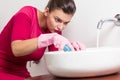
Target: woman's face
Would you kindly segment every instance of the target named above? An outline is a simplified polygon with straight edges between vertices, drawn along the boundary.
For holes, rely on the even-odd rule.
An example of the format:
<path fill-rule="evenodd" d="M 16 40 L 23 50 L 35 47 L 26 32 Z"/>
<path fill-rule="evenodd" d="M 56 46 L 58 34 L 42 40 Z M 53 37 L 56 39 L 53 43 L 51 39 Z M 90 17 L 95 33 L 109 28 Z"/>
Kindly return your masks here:
<path fill-rule="evenodd" d="M 59 32 L 63 30 L 64 30 L 64 27 L 65 29 L 67 25 L 70 21 L 73 15 L 72 14 L 68 14 L 64 13 L 61 9 L 55 9 L 54 11 L 50 12 L 49 13 L 49 9 L 46 9 L 45 13 L 47 24 L 47 28 L 52 32 Z"/>

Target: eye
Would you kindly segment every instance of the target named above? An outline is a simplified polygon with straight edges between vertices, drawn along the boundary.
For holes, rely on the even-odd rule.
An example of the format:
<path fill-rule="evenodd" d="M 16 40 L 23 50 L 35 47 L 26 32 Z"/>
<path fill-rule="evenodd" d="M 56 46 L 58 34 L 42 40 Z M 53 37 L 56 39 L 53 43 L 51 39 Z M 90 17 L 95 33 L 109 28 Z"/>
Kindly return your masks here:
<path fill-rule="evenodd" d="M 66 25 L 70 22 L 65 22 L 64 25 Z"/>
<path fill-rule="evenodd" d="M 63 21 L 61 19 L 56 17 L 55 20 L 57 22 L 61 23 Z"/>

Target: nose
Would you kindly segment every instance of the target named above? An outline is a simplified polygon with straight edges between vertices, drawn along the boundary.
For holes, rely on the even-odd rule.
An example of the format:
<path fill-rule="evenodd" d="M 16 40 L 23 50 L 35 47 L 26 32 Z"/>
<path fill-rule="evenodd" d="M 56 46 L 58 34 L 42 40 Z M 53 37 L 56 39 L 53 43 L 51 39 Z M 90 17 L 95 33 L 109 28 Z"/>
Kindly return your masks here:
<path fill-rule="evenodd" d="M 67 25 L 63 22 L 59 23 L 57 26 L 57 30 L 61 30 L 60 31 L 64 30 L 64 29 L 66 26 Z"/>
<path fill-rule="evenodd" d="M 58 25 L 58 30 L 62 30 L 63 28 L 61 24 L 59 27 Z"/>
<path fill-rule="evenodd" d="M 62 31 L 64 29 L 65 25 L 61 23 L 62 24 L 59 24 L 57 28 L 58 28 L 58 30 Z"/>

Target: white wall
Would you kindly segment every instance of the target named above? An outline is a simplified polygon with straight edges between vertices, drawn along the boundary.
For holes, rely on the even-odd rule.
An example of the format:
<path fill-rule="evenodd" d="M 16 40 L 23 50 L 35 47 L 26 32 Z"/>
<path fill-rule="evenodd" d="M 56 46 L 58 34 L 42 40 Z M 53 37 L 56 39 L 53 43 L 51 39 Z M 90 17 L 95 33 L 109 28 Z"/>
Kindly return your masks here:
<path fill-rule="evenodd" d="M 64 31 L 64 33 L 63 35 L 71 40 L 76 40 L 81 42 L 85 44 L 87 48 L 88 47 L 96 47 L 97 28 L 97 24 L 100 19 L 112 18 L 116 15 L 114 14 L 120 13 L 120 0 L 75 0 L 76 5 L 77 7 L 77 11 L 74 17 L 73 17 L 72 21 Z M 0 30 L 2 30 L 4 26 L 13 14 L 20 8 L 25 5 L 32 5 L 42 10 L 44 10 L 45 5 L 46 5 L 48 0 L 0 0 Z M 103 36 L 102 38 L 101 36 L 100 43 L 101 43 L 100 46 L 106 46 L 106 45 L 110 46 L 114 45 L 115 46 L 120 46 L 120 39 L 119 35 L 120 31 L 119 32 L 120 27 L 118 27 L 114 26 L 115 29 L 109 30 L 108 33 L 106 33 L 104 30 L 102 34 Z M 44 60 L 41 60 L 40 64 L 33 64 L 31 68 L 29 68 L 30 71 L 33 76 L 41 74 L 46 74 L 47 72 L 45 67 L 44 69 Z M 112 23 L 111 25 L 111 23 L 107 25 L 105 23 L 104 27 L 112 28 L 111 27 Z M 106 35 L 107 34 L 109 35 L 109 37 Z"/>

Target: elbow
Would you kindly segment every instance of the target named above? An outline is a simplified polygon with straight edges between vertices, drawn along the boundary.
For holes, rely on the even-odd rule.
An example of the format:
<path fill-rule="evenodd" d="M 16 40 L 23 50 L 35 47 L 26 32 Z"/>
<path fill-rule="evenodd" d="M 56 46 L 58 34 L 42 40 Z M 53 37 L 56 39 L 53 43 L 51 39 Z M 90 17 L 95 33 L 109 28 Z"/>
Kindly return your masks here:
<path fill-rule="evenodd" d="M 12 52 L 15 57 L 20 57 L 21 55 L 21 51 L 23 50 L 21 50 L 19 45 L 18 42 L 19 41 L 13 41 L 11 45 Z"/>
<path fill-rule="evenodd" d="M 21 55 L 20 56 L 20 52 L 17 48 L 13 47 L 12 46 L 12 51 L 14 56 L 16 57 L 20 57 Z"/>

